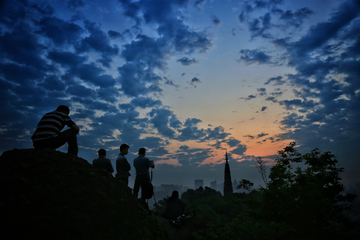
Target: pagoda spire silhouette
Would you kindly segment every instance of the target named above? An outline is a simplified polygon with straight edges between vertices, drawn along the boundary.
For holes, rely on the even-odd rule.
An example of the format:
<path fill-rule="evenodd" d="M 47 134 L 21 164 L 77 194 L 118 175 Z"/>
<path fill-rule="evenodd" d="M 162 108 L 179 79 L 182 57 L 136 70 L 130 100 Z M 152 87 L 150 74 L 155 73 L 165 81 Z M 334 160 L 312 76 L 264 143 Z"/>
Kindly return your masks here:
<path fill-rule="evenodd" d="M 230 167 L 228 161 L 227 150 L 225 155 L 226 159 L 225 167 L 224 180 L 224 196 L 228 196 L 233 194 L 233 190 L 231 178 Z"/>

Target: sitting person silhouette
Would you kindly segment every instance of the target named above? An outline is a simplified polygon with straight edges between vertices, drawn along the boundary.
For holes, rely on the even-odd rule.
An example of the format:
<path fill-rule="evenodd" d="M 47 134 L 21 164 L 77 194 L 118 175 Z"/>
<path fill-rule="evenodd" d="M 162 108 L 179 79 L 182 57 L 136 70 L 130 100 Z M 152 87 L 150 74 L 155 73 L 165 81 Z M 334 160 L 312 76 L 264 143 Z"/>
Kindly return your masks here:
<path fill-rule="evenodd" d="M 55 149 L 60 147 L 67 142 L 68 144 L 68 153 L 72 154 L 77 156 L 78 152 L 77 135 L 79 131 L 79 127 L 75 124 L 69 116 L 70 111 L 68 107 L 64 105 L 60 105 L 56 110 L 45 114 L 40 120 L 34 133 L 31 138 L 35 149 L 39 149 L 50 148 Z M 66 125 L 70 128 L 62 132 L 61 131 Z"/>
<path fill-rule="evenodd" d="M 175 219 L 180 216 L 183 215 L 186 204 L 182 202 L 179 198 L 179 194 L 178 191 L 173 191 L 171 196 L 168 201 L 167 204 L 164 215 L 165 218 L 170 219 Z"/>

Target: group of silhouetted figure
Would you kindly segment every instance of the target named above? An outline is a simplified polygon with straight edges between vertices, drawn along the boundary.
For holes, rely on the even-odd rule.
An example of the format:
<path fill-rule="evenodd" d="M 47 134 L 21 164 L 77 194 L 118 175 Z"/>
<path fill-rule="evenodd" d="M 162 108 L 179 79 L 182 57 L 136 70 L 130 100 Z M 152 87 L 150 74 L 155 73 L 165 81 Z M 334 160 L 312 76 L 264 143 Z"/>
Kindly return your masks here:
<path fill-rule="evenodd" d="M 69 116 L 70 110 L 68 106 L 60 105 L 56 110 L 45 114 L 40 120 L 34 133 L 31 138 L 35 149 L 40 149 L 49 148 L 56 149 L 68 142 L 68 153 L 77 156 L 78 152 L 77 135 L 80 129 Z M 133 193 L 136 199 L 138 197 L 138 193 L 141 187 L 141 196 L 140 201 L 143 203 L 153 196 L 153 186 L 152 186 L 149 172 L 149 168 L 155 168 L 154 161 L 150 160 L 146 157 L 146 148 L 140 148 L 138 152 L 138 157 L 135 158 L 133 162 L 136 172 L 135 182 L 133 189 Z M 185 204 L 179 199 L 179 193 L 174 191 L 168 201 L 164 216 L 165 217 L 171 220 L 174 225 L 179 225 L 183 217 L 184 218 L 189 218 L 194 215 L 184 215 Z M 116 168 L 117 172 L 115 176 L 118 179 L 128 186 L 131 167 L 125 156 L 127 155 L 130 147 L 126 144 L 122 144 L 120 147 L 120 153 L 116 160 Z M 106 149 L 99 149 L 98 152 L 99 157 L 93 160 L 92 165 L 97 168 L 102 169 L 112 174 L 114 169 L 111 163 L 110 159 L 106 158 Z M 61 132 L 61 131 L 66 125 L 70 128 Z"/>

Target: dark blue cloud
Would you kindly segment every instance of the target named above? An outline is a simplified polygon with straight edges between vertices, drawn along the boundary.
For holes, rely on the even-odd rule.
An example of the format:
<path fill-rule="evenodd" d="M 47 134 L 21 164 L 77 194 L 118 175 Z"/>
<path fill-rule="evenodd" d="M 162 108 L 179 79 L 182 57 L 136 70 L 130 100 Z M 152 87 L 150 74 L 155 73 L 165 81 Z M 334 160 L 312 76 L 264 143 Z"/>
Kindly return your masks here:
<path fill-rule="evenodd" d="M 256 98 L 256 96 L 254 95 L 249 95 L 248 97 L 244 98 L 245 97 L 241 97 L 238 99 L 251 100 Z"/>
<path fill-rule="evenodd" d="M 0 55 L 3 60 L 8 60 L 4 62 L 14 62 L 25 65 L 29 68 L 31 66 L 39 70 L 44 69 L 47 65 L 43 58 L 41 56 L 42 53 L 47 47 L 40 43 L 39 39 L 36 35 L 31 33 L 31 29 L 28 25 L 21 23 L 14 28 L 5 32 L 0 38 Z"/>
<path fill-rule="evenodd" d="M 96 66 L 96 64 L 92 63 L 90 64 L 83 64 L 72 70 L 71 73 L 75 76 L 87 82 L 89 82 L 95 85 L 96 86 L 105 87 L 103 88 L 110 87 L 111 87 L 115 85 L 115 80 L 112 76 L 105 74 L 103 74 L 104 70 Z"/>
<path fill-rule="evenodd" d="M 286 24 L 298 28 L 303 24 L 303 20 L 308 17 L 310 17 L 308 16 L 314 13 L 314 12 L 308 8 L 304 7 L 306 8 L 302 8 L 294 12 L 290 10 L 288 10 L 282 13 L 280 19 L 284 21 L 285 21 Z"/>
<path fill-rule="evenodd" d="M 252 139 L 256 138 L 254 136 L 247 134 L 249 135 L 244 135 L 244 137 L 248 137 L 248 138 Z"/>
<path fill-rule="evenodd" d="M 201 141 L 205 141 L 218 140 L 224 139 L 228 136 L 232 134 L 225 132 L 225 129 L 221 126 L 211 129 L 211 128 L 206 129 L 206 131 L 205 131 L 207 135 L 202 139 L 201 140 Z"/>
<path fill-rule="evenodd" d="M 158 24 L 157 32 L 161 37 L 155 38 L 139 34 L 133 41 L 123 46 L 121 56 L 128 62 L 118 69 L 120 74 L 119 80 L 122 86 L 122 89 L 126 95 L 134 97 L 142 94 L 145 95 L 151 93 L 158 93 L 162 91 L 160 85 L 161 77 L 154 73 L 156 70 L 167 71 L 167 62 L 171 54 L 175 53 L 189 54 L 199 52 L 206 52 L 212 45 L 211 40 L 204 32 L 191 30 L 178 16 L 182 15 L 176 9 L 186 7 L 188 1 L 157 1 L 153 2 L 139 1 L 135 2 L 123 0 L 125 1 L 120 1 L 125 10 L 125 15 L 134 20 L 135 20 L 137 28 L 142 24 L 152 23 L 150 24 Z"/>
<path fill-rule="evenodd" d="M 191 59 L 187 58 L 188 57 L 184 57 L 179 59 L 176 61 L 181 63 L 181 65 L 185 66 L 189 66 L 193 64 L 197 64 L 198 62 L 195 58 Z"/>
<path fill-rule="evenodd" d="M 211 149 L 195 148 L 191 148 L 188 146 L 184 145 L 179 148 L 179 150 L 175 153 L 177 154 L 172 156 L 172 157 L 178 160 L 179 163 L 182 164 L 182 167 L 186 167 L 191 166 L 193 167 L 198 166 L 206 159 L 213 156 L 213 152 Z"/>
<path fill-rule="evenodd" d="M 108 35 L 110 38 L 114 38 L 114 39 L 118 38 L 123 39 L 123 35 L 120 33 L 116 31 L 110 30 L 108 31 Z"/>
<path fill-rule="evenodd" d="M 81 42 L 77 47 L 77 51 L 80 53 L 87 52 L 91 50 L 100 53 L 102 57 L 99 61 L 100 62 L 106 67 L 110 67 L 110 63 L 112 62 L 112 57 L 116 56 L 119 52 L 119 48 L 116 45 L 112 46 L 110 44 L 110 39 L 109 39 L 107 34 L 101 30 L 99 26 L 95 23 L 85 20 L 85 27 L 88 31 L 90 34 L 90 36 L 86 37 L 81 40 Z"/>
<path fill-rule="evenodd" d="M 43 82 L 39 83 L 38 85 L 42 87 L 48 91 L 53 91 L 61 93 L 62 92 L 66 89 L 66 85 L 58 76 L 54 75 L 51 75 L 44 78 Z M 65 98 L 65 95 L 64 96 Z"/>
<path fill-rule="evenodd" d="M 165 77 L 164 76 L 165 81 L 164 84 L 167 85 L 172 86 L 176 88 L 179 88 L 180 86 L 176 84 L 172 81 L 168 79 Z"/>
<path fill-rule="evenodd" d="M 213 15 L 210 17 L 213 24 L 217 26 L 220 25 L 221 21 L 220 22 L 219 18 L 214 15 Z"/>
<path fill-rule="evenodd" d="M 171 117 L 174 117 L 173 113 L 169 110 L 165 109 L 153 109 L 149 114 L 151 118 L 150 122 L 154 124 L 154 126 L 162 136 L 170 138 L 174 138 L 175 134 L 175 132 L 170 126 L 170 121 Z"/>
<path fill-rule="evenodd" d="M 161 106 L 162 104 L 163 103 L 159 100 L 155 100 L 151 98 L 141 97 L 137 97 L 137 98 L 132 99 L 130 103 L 136 107 L 145 108 L 151 108 L 157 106 Z"/>
<path fill-rule="evenodd" d="M 200 79 L 196 77 L 192 78 L 192 80 L 190 82 L 191 86 L 192 85 L 199 83 L 202 83 Z"/>
<path fill-rule="evenodd" d="M 310 52 L 322 46 L 331 39 L 335 37 L 341 29 L 348 25 L 349 23 L 357 17 L 359 13 L 359 9 L 353 1 L 345 1 L 338 9 L 337 11 L 333 13 L 331 18 L 327 22 L 322 22 L 312 27 L 309 32 L 298 41 L 294 43 L 292 47 L 293 56 L 293 60 L 290 64 L 294 64 L 299 61 L 304 57 Z"/>
<path fill-rule="evenodd" d="M 190 119 L 187 119 L 184 124 L 185 128 L 180 129 L 178 130 L 180 134 L 177 139 L 180 141 L 197 140 L 201 139 L 206 136 L 204 129 L 200 129 L 196 126 L 201 120 L 194 118 Z"/>
<path fill-rule="evenodd" d="M 30 82 L 41 79 L 42 77 L 42 73 L 35 68 L 31 66 L 21 66 L 17 64 L 10 63 L 6 63 L 4 64 L 0 64 L 0 70 L 2 74 L 7 81 L 9 81 L 20 84 L 24 84 Z"/>
<path fill-rule="evenodd" d="M 253 21 L 249 22 L 249 30 L 252 34 L 251 38 L 253 39 L 257 37 L 268 38 L 273 38 L 269 31 L 272 27 L 271 20 L 271 15 L 270 13 L 266 13 L 264 16 L 257 18 L 259 19 L 254 19 Z"/>
<path fill-rule="evenodd" d="M 293 110 L 295 108 L 303 108 L 310 109 L 314 108 L 316 104 L 312 100 L 308 101 L 299 99 L 295 99 L 291 100 L 287 100 L 279 101 L 279 104 L 285 106 L 286 109 L 289 110 Z"/>
<path fill-rule="evenodd" d="M 191 118 L 186 119 L 186 120 L 184 124 L 185 127 L 191 127 L 195 126 L 199 123 L 203 121 L 202 120 L 195 118 Z"/>
<path fill-rule="evenodd" d="M 83 63 L 87 60 L 87 57 L 85 56 L 80 56 L 77 54 L 71 52 L 55 51 L 49 51 L 47 57 L 55 62 L 60 64 L 62 67 L 73 68 L 74 68 Z"/>
<path fill-rule="evenodd" d="M 61 46 L 65 44 L 74 44 L 78 42 L 81 38 L 80 38 L 82 33 L 84 33 L 83 29 L 79 26 L 76 24 L 64 21 L 64 20 L 56 18 L 57 17 L 45 17 L 40 20 L 37 24 L 40 28 L 41 29 L 37 32 L 47 37 L 53 41 L 53 43 L 57 45 L 57 46 Z"/>
<path fill-rule="evenodd" d="M 257 50 L 244 49 L 239 52 L 241 55 L 239 60 L 237 61 L 243 61 L 248 65 L 257 63 L 258 64 L 266 64 L 270 63 L 271 57 L 263 52 L 258 50 Z"/>
<path fill-rule="evenodd" d="M 230 146 L 228 147 L 232 147 L 231 148 L 236 146 L 240 144 L 240 141 L 232 137 L 230 137 L 230 138 L 224 141 L 225 142 Z"/>
<path fill-rule="evenodd" d="M 176 51 L 187 54 L 190 54 L 198 52 L 200 53 L 204 53 L 213 46 L 211 41 L 205 32 L 196 32 L 192 30 L 188 27 L 182 24 L 181 24 L 178 28 L 174 41 L 174 47 Z M 172 27 L 170 26 L 165 26 L 168 27 Z M 166 30 L 170 30 L 172 29 L 168 29 Z"/>
<path fill-rule="evenodd" d="M 236 148 L 229 152 L 232 154 L 240 155 L 244 155 L 244 153 L 245 153 L 247 149 L 246 145 L 239 144 Z"/>
<path fill-rule="evenodd" d="M 257 92 L 258 92 L 260 96 L 265 96 L 266 94 L 266 88 L 257 88 Z"/>
<path fill-rule="evenodd" d="M 69 0 L 67 6 L 69 9 L 73 11 L 77 9 L 81 8 L 85 6 L 84 2 L 81 0 Z"/>
<path fill-rule="evenodd" d="M 266 85 L 272 83 L 274 83 L 275 86 L 280 85 L 282 85 L 286 83 L 285 81 L 284 81 L 282 76 L 277 76 L 279 77 L 273 77 L 268 79 L 264 84 Z"/>
<path fill-rule="evenodd" d="M 268 133 L 260 133 L 262 134 L 258 134 L 257 137 L 258 138 L 259 138 L 269 135 Z"/>

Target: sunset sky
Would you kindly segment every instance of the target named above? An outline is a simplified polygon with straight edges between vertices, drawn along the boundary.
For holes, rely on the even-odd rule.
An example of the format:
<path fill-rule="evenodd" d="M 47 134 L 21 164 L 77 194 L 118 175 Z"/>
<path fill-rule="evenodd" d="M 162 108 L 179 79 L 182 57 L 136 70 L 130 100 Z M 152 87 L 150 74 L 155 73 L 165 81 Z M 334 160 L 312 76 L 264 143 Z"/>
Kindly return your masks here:
<path fill-rule="evenodd" d="M 0 153 L 15 148 L 32 148 L 31 136 L 43 114 L 56 109 L 59 104 L 70 106 L 70 116 L 80 128 L 78 139 L 80 157 L 92 162 L 99 148 L 106 149 L 114 167 L 120 144 L 125 143 L 131 146 L 127 158 L 131 165 L 140 147 L 147 148 L 147 157 L 155 161 L 154 184 L 182 184 L 193 188 L 195 179 L 203 179 L 206 186 L 216 179 L 219 185 L 224 179 L 224 157 L 227 150 L 233 180 L 248 179 L 257 186 L 263 182 L 255 166 L 257 157 L 261 157 L 271 167 L 278 151 L 293 141 L 297 142 L 298 150 L 304 154 L 318 147 L 322 152 L 329 151 L 337 155 L 339 166 L 346 169 L 342 176 L 345 184 L 360 182 L 360 3 L 354 0 L 260 0 L 256 1 L 224 0 L 81 0 L 57 1 L 6 0 L 0 2 Z M 130 181 L 131 188 L 136 175 L 132 166 Z M 63 146 L 59 151 L 67 152 L 67 146 Z"/>

